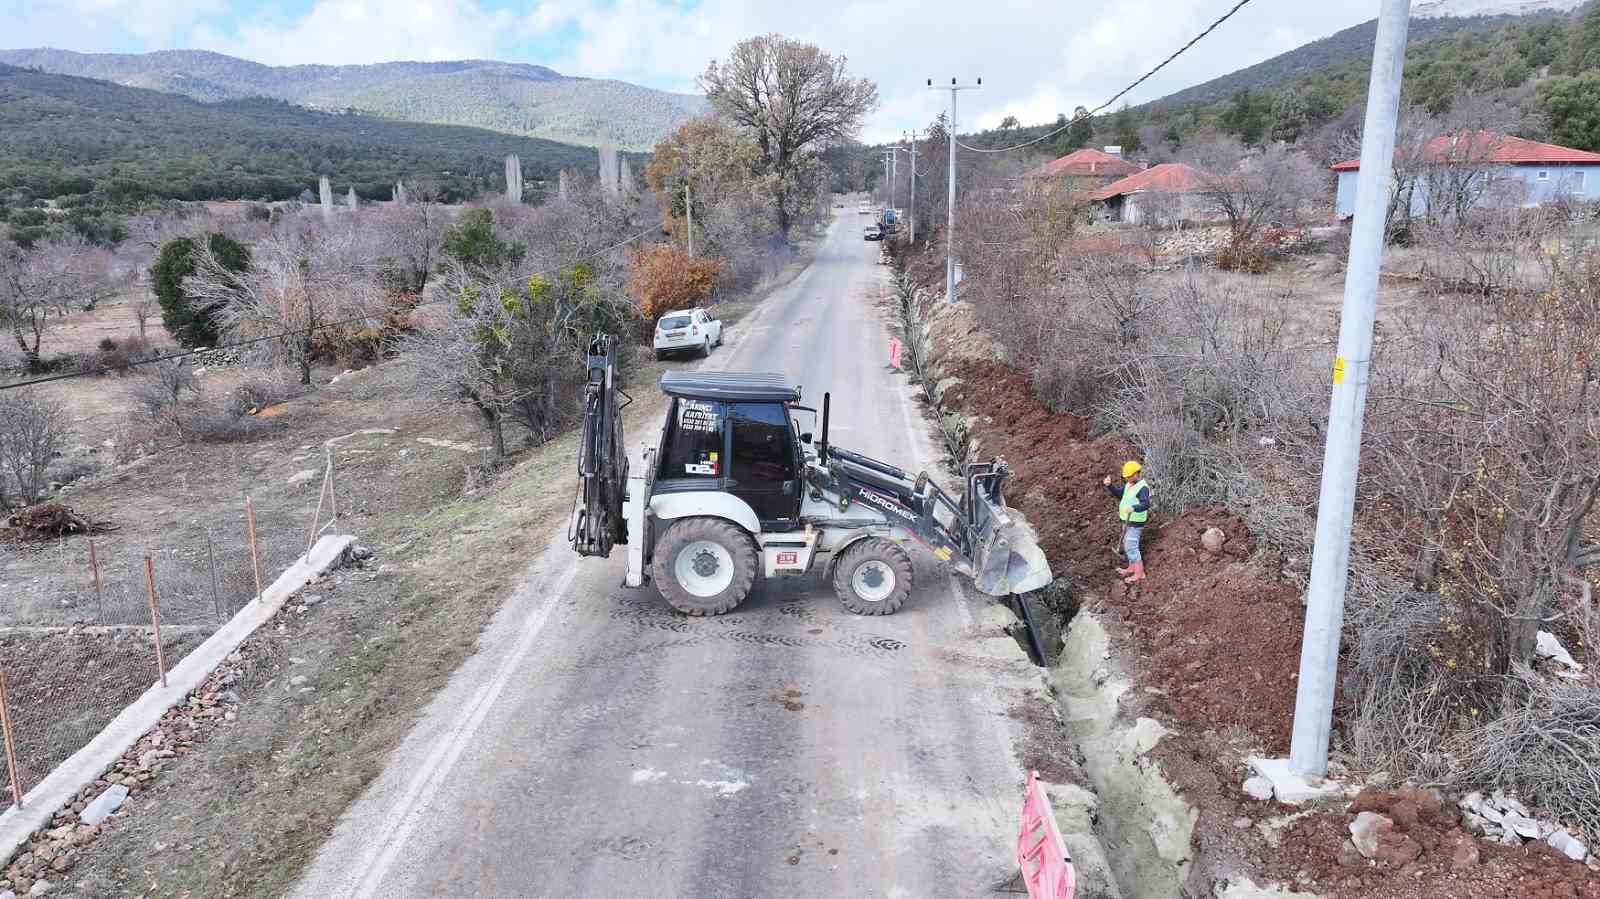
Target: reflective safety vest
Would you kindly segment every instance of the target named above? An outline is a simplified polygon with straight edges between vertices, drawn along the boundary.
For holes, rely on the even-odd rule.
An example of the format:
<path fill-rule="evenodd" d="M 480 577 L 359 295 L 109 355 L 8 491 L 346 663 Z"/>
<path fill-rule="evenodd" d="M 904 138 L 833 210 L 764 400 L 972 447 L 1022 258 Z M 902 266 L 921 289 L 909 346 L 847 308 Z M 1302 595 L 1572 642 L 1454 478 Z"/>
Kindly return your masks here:
<path fill-rule="evenodd" d="M 1149 516 L 1148 508 L 1142 511 L 1134 511 L 1134 507 L 1138 504 L 1138 496 L 1140 491 L 1147 488 L 1146 482 L 1142 480 L 1126 484 L 1119 505 L 1119 516 L 1122 521 L 1131 524 L 1142 524 L 1146 522 Z"/>

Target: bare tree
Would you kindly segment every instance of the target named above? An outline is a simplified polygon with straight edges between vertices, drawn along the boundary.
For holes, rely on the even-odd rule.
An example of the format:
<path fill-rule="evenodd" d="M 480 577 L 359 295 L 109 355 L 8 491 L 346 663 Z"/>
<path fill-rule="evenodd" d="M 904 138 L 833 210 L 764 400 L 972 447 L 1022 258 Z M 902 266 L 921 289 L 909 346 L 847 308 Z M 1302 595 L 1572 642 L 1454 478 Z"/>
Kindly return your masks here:
<path fill-rule="evenodd" d="M 49 488 L 45 473 L 66 437 L 65 421 L 59 406 L 38 398 L 23 395 L 19 392 L 0 393 L 0 510 L 8 511 L 27 506 L 43 497 Z"/>
<path fill-rule="evenodd" d="M 785 237 L 815 195 L 809 180 L 821 174 L 815 155 L 824 146 L 854 136 L 866 114 L 877 106 L 877 90 L 871 81 L 848 77 L 844 58 L 831 56 L 813 45 L 772 34 L 748 39 L 736 45 L 725 62 L 711 62 L 699 81 L 714 109 L 752 134 L 760 150 L 764 172 L 772 177 L 768 189 L 776 210 L 780 233 Z"/>
<path fill-rule="evenodd" d="M 448 220 L 448 214 L 424 185 L 418 184 L 405 205 L 397 204 L 378 212 L 364 230 L 376 244 L 373 254 L 377 262 L 381 279 L 387 287 L 407 293 L 420 294 L 426 289 L 429 279 L 439 263 L 444 228 Z"/>
<path fill-rule="evenodd" d="M 63 239 L 46 243 L 32 250 L 25 250 L 8 241 L 0 244 L 0 326 L 8 329 L 30 372 L 42 370 L 41 346 L 43 335 L 53 320 L 73 311 L 92 307 L 111 292 L 108 254 L 79 240 Z"/>
<path fill-rule="evenodd" d="M 353 333 L 381 316 L 384 306 L 373 260 L 363 255 L 353 227 L 320 228 L 304 221 L 284 224 L 254 248 L 249 271 L 233 273 L 203 245 L 196 250 L 194 274 L 185 279 L 184 289 L 199 302 L 218 306 L 222 327 L 235 341 L 284 335 L 256 345 L 275 362 L 298 367 L 302 384 L 309 384 L 316 341 L 335 341 L 340 332 Z"/>
<path fill-rule="evenodd" d="M 1424 524 L 1414 579 L 1492 627 L 1488 659 L 1497 674 L 1531 662 L 1535 633 L 1544 621 L 1592 607 L 1592 586 L 1573 572 L 1600 559 L 1591 524 L 1600 495 L 1600 370 L 1592 349 L 1600 343 L 1600 266 L 1591 255 L 1564 251 L 1547 256 L 1550 274 L 1542 290 L 1506 289 L 1473 299 L 1445 293 L 1403 318 L 1404 330 L 1384 344 L 1386 380 L 1374 392 L 1374 428 L 1368 441 L 1379 461 L 1372 484 L 1394 508 L 1416 510 Z"/>
<path fill-rule="evenodd" d="M 1202 169 L 1202 185 L 1199 193 L 1228 219 L 1234 243 L 1251 240 L 1261 228 L 1271 223 L 1297 224 L 1323 198 L 1322 175 L 1305 155 L 1278 143 L 1244 159 L 1232 170 Z"/>

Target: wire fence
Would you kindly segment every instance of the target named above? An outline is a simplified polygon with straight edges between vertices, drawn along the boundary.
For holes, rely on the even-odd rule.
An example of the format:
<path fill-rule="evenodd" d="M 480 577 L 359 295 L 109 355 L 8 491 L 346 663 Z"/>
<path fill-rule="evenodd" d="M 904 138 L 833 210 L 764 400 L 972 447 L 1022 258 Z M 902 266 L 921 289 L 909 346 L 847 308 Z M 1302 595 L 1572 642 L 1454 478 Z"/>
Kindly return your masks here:
<path fill-rule="evenodd" d="M 22 541 L 0 546 L 0 708 L 7 792 L 13 803 L 101 731 L 113 718 L 155 684 L 164 684 L 169 671 L 300 558 L 319 535 L 337 526 L 333 463 L 327 459 L 318 504 L 309 522 L 301 509 L 258 511 L 248 494 L 240 499 L 236 526 L 225 531 L 214 524 L 176 525 L 154 534 L 106 533 L 60 537 L 44 543 Z"/>

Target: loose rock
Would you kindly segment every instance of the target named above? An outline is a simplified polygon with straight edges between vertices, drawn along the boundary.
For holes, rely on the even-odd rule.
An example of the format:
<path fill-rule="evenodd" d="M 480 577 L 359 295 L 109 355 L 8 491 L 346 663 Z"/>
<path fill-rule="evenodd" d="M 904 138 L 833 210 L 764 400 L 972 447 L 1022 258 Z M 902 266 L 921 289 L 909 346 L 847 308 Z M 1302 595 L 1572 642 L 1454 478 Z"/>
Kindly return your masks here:
<path fill-rule="evenodd" d="M 1369 811 L 1362 811 L 1349 826 L 1352 845 L 1364 858 L 1375 858 L 1378 852 L 1380 839 L 1383 834 L 1393 831 L 1393 821 L 1385 816 Z"/>
<path fill-rule="evenodd" d="M 1548 844 L 1568 858 L 1577 861 L 1584 861 L 1588 854 L 1587 848 L 1582 842 L 1562 828 L 1551 834 L 1547 840 Z"/>
<path fill-rule="evenodd" d="M 1267 801 L 1273 798 L 1273 787 L 1271 781 L 1264 777 L 1254 776 L 1244 781 L 1242 787 L 1244 792 L 1253 799 L 1260 801 Z"/>
<path fill-rule="evenodd" d="M 1214 555 L 1221 554 L 1227 538 L 1223 531 L 1215 527 L 1209 527 L 1201 536 L 1202 547 L 1208 552 Z"/>
<path fill-rule="evenodd" d="M 99 823 L 111 814 L 118 810 L 128 797 L 130 791 L 126 785 L 116 784 L 107 789 L 97 797 L 79 813 L 80 820 L 85 824 L 93 825 Z"/>

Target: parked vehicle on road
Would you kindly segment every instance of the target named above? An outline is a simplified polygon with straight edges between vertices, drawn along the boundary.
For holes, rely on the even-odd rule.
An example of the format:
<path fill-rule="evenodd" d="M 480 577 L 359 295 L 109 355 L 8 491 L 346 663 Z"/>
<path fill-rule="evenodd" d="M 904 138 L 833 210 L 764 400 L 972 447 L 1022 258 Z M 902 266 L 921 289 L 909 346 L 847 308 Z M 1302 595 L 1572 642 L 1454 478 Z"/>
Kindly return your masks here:
<path fill-rule="evenodd" d="M 656 324 L 653 343 L 656 359 L 662 359 L 671 353 L 698 353 L 702 356 L 710 356 L 713 347 L 722 345 L 723 339 L 723 329 L 721 321 L 713 317 L 707 309 L 698 308 L 689 310 L 673 312 L 663 316 Z"/>
<path fill-rule="evenodd" d="M 880 225 L 868 225 L 864 229 L 864 240 L 869 241 L 880 241 L 884 239 L 884 233 Z"/>
<path fill-rule="evenodd" d="M 871 214 L 872 210 L 870 204 L 866 203 L 862 203 L 858 205 L 858 214 Z"/>

